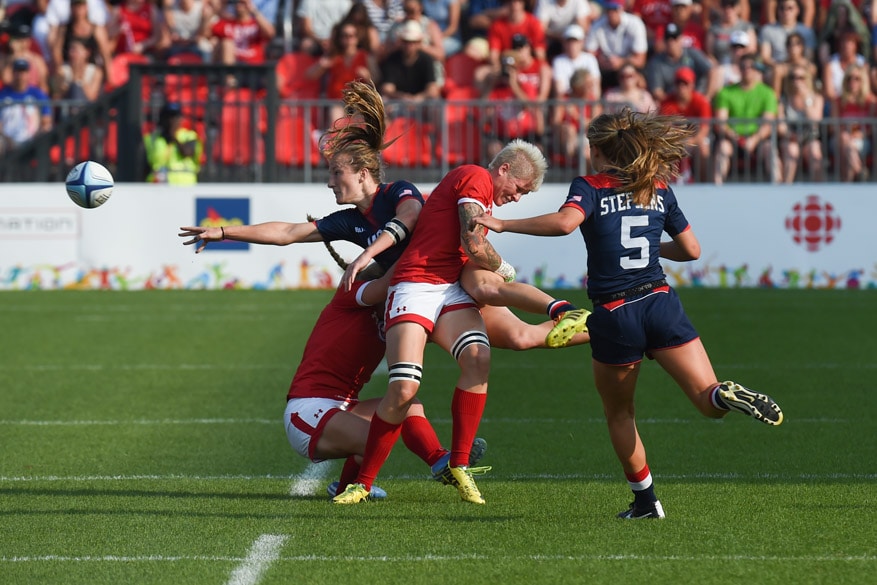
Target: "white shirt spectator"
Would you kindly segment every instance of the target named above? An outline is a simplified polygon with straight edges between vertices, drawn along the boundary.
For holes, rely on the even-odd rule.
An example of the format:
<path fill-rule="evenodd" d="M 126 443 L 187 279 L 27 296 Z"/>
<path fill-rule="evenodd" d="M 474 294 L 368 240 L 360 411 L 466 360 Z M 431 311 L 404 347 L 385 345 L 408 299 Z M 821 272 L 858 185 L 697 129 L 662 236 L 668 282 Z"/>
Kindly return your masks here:
<path fill-rule="evenodd" d="M 46 12 L 46 19 L 49 26 L 60 26 L 69 24 L 71 16 L 71 0 L 49 0 Z M 93 24 L 97 26 L 106 26 L 109 18 L 109 13 L 107 9 L 107 4 L 102 0 L 86 0 L 88 11 L 88 20 Z"/>
<path fill-rule="evenodd" d="M 570 80 L 574 72 L 581 69 L 586 70 L 591 74 L 591 78 L 595 80 L 599 83 L 601 76 L 600 69 L 596 58 L 593 54 L 583 51 L 574 59 L 565 53 L 557 56 L 552 62 L 553 79 L 554 79 L 557 97 L 563 97 L 569 92 L 570 86 Z"/>
<path fill-rule="evenodd" d="M 588 0 L 540 0 L 537 9 L 536 15 L 542 23 L 547 35 L 561 39 L 565 28 L 571 24 L 581 24 L 581 21 L 590 18 L 591 8 Z"/>
<path fill-rule="evenodd" d="M 648 42 L 645 25 L 641 18 L 633 14 L 625 12 L 621 15 L 620 24 L 614 30 L 609 24 L 605 13 L 593 23 L 585 41 L 585 50 L 592 53 L 600 52 L 605 55 L 610 56 L 626 57 L 634 53 L 646 53 L 648 49 Z"/>
<path fill-rule="evenodd" d="M 312 31 L 315 38 L 321 40 L 330 39 L 333 27 L 345 17 L 353 4 L 353 0 L 300 0 L 296 14 L 300 18 L 307 18 L 310 22 Z"/>

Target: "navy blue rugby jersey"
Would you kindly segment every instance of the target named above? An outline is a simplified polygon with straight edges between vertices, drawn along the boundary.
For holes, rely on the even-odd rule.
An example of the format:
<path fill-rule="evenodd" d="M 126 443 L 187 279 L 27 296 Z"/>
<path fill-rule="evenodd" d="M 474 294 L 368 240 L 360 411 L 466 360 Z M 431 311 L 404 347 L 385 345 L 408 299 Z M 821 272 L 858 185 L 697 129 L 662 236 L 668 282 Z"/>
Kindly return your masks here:
<path fill-rule="evenodd" d="M 354 207 L 337 211 L 323 218 L 316 220 L 316 226 L 325 241 L 329 242 L 339 240 L 348 241 L 365 248 L 377 238 L 385 224 L 396 215 L 397 206 L 403 201 L 413 197 L 423 205 L 424 199 L 420 191 L 412 183 L 405 181 L 380 184 L 370 209 L 364 214 Z M 375 261 L 384 269 L 389 269 L 398 259 L 411 239 L 407 238 L 398 244 L 391 247 L 375 257 Z"/>
<path fill-rule="evenodd" d="M 588 290 L 589 297 L 594 298 L 624 290 L 665 277 L 660 261 L 660 244 L 663 231 L 672 237 L 689 228 L 689 224 L 679 207 L 674 193 L 669 186 L 659 184 L 653 202 L 647 207 L 634 206 L 629 193 L 616 193 L 617 177 L 604 173 L 574 179 L 563 207 L 572 206 L 582 211 L 586 217 L 580 228 L 587 248 Z"/>

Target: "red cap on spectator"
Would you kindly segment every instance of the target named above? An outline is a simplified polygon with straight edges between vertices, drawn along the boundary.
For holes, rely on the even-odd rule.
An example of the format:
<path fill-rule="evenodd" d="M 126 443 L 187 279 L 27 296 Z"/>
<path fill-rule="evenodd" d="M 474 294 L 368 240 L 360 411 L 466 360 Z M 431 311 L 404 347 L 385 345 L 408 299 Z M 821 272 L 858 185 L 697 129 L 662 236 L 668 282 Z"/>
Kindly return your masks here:
<path fill-rule="evenodd" d="M 687 67 L 681 67 L 676 70 L 674 79 L 677 81 L 682 81 L 691 84 L 695 82 L 696 78 L 696 74 L 691 68 Z"/>

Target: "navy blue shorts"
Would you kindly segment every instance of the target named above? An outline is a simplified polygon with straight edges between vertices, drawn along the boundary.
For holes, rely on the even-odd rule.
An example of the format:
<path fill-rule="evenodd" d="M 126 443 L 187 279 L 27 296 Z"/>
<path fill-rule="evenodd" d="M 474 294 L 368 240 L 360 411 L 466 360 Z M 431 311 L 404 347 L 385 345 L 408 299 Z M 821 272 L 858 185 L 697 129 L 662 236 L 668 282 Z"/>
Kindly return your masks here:
<path fill-rule="evenodd" d="M 698 338 L 698 334 L 685 313 L 677 294 L 671 287 L 662 287 L 642 295 L 596 306 L 587 321 L 593 358 L 598 362 L 615 365 L 624 365 L 641 361 L 644 355 L 651 357 L 649 352 L 680 346 Z"/>

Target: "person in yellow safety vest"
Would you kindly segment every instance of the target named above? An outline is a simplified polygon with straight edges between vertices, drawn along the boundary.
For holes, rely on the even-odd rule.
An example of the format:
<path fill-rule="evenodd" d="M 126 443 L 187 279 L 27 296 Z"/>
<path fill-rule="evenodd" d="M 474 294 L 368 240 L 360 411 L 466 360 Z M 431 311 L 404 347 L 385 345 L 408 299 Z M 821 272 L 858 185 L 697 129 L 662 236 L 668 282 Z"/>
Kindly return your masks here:
<path fill-rule="evenodd" d="M 195 131 L 182 127 L 182 112 L 178 103 L 167 103 L 161 110 L 157 129 L 144 136 L 145 151 L 147 162 L 147 182 L 162 183 L 174 185 L 192 185 L 197 183 L 203 149 L 203 144 Z"/>

